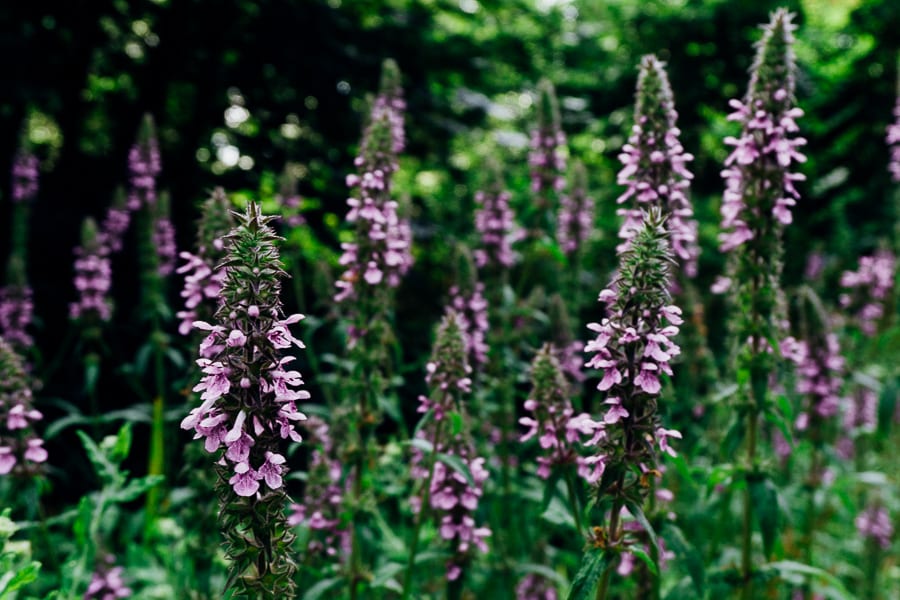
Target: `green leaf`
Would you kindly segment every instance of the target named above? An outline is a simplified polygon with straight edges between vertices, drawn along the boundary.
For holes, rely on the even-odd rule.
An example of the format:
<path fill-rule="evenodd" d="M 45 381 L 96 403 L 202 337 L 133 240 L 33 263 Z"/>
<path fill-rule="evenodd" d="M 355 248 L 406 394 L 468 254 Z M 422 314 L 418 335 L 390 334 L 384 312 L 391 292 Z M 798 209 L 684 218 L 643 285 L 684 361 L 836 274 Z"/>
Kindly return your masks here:
<path fill-rule="evenodd" d="M 436 458 L 453 469 L 465 478 L 469 486 L 476 487 L 476 483 L 468 465 L 459 457 L 457 456 L 444 453 L 438 453 Z"/>
<path fill-rule="evenodd" d="M 393 562 L 383 564 L 373 573 L 373 577 L 371 583 L 371 587 L 375 589 L 382 588 L 394 589 L 398 582 L 393 577 L 404 570 L 405 566 L 399 563 Z"/>
<path fill-rule="evenodd" d="M 777 571 L 781 576 L 788 575 L 801 575 L 806 577 L 810 577 L 822 583 L 824 588 L 820 589 L 829 600 L 852 600 L 857 597 L 852 595 L 843 585 L 839 579 L 835 576 L 822 569 L 794 561 L 784 560 L 766 564 L 763 569 L 769 569 Z"/>
<path fill-rule="evenodd" d="M 9 593 L 14 592 L 28 584 L 36 581 L 41 567 L 41 563 L 35 561 L 18 570 L 6 581 L 0 584 L 0 599 L 6 598 Z"/>
<path fill-rule="evenodd" d="M 632 545 L 628 551 L 632 553 L 637 558 L 644 562 L 653 576 L 658 577 L 659 573 L 656 563 L 648 553 L 640 546 Z"/>
<path fill-rule="evenodd" d="M 342 583 L 343 579 L 342 577 L 334 577 L 321 580 L 307 590 L 303 596 L 303 600 L 318 600 L 324 597 L 326 593 L 335 588 Z"/>
<path fill-rule="evenodd" d="M 767 477 L 755 478 L 748 477 L 748 484 L 751 499 L 763 539 L 764 552 L 767 557 L 771 555 L 777 537 L 778 521 L 778 504 L 776 490 L 773 483 Z"/>
<path fill-rule="evenodd" d="M 698 597 L 704 597 L 705 579 L 705 571 L 703 558 L 694 546 L 688 542 L 680 528 L 676 525 L 672 523 L 665 523 L 663 531 L 663 536 L 667 544 L 675 554 L 677 559 L 683 560 L 692 581 Z"/>
<path fill-rule="evenodd" d="M 545 565 L 533 563 L 520 563 L 515 567 L 516 572 L 521 575 L 532 573 L 536 574 L 549 581 L 553 581 L 558 586 L 566 586 L 568 582 L 564 576 L 555 570 Z"/>
<path fill-rule="evenodd" d="M 575 520 L 567 504 L 556 496 L 552 496 L 548 505 L 541 515 L 541 519 L 553 524 L 575 528 Z"/>
<path fill-rule="evenodd" d="M 659 541 L 656 533 L 643 511 L 641 506 L 636 501 L 629 499 L 625 499 L 625 506 L 629 511 L 641 525 L 648 535 L 653 545 L 657 548 L 659 548 Z"/>
<path fill-rule="evenodd" d="M 114 480 L 118 474 L 118 470 L 115 464 L 111 463 L 106 455 L 94 441 L 83 430 L 77 430 L 76 433 L 79 437 L 97 475 L 102 481 L 106 482 Z"/>
<path fill-rule="evenodd" d="M 110 499 L 114 502 L 121 503 L 133 501 L 152 488 L 161 483 L 165 478 L 161 475 L 150 475 L 129 481 L 125 486 L 111 495 Z"/>
<path fill-rule="evenodd" d="M 122 462 L 128 456 L 132 440 L 131 425 L 129 422 L 125 422 L 119 430 L 114 443 L 109 453 L 109 459 L 117 464 Z"/>
<path fill-rule="evenodd" d="M 595 589 L 602 575 L 611 565 L 610 555 L 607 551 L 592 548 L 587 550 L 583 556 L 582 561 L 573 581 L 567 600 L 592 600 Z"/>

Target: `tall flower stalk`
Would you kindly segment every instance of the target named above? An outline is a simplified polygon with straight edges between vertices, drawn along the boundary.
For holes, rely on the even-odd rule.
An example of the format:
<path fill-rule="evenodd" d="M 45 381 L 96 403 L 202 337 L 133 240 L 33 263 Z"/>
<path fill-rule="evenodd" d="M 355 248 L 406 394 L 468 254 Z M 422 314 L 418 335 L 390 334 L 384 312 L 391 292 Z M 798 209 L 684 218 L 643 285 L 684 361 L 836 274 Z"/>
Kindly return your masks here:
<path fill-rule="evenodd" d="M 569 396 L 570 385 L 566 380 L 556 356 L 557 350 L 550 344 L 545 344 L 534 358 L 531 367 L 531 394 L 524 404 L 527 415 L 520 418 L 519 423 L 528 429 L 519 440 L 524 442 L 537 436 L 543 454 L 537 457 L 537 475 L 545 480 L 549 478 L 553 469 L 560 469 L 566 484 L 571 508 L 579 534 L 583 532 L 581 510 L 573 475 L 573 465 L 580 476 L 587 478 L 591 473 L 591 468 L 579 451 L 579 442 L 587 426 L 587 432 L 593 433 L 596 424 L 584 413 L 576 417 Z"/>
<path fill-rule="evenodd" d="M 34 475 L 49 456 L 43 446 L 43 440 L 34 432 L 34 424 L 42 419 L 43 415 L 33 407 L 31 386 L 22 359 L 14 349 L 4 338 L 0 337 L 0 475 Z"/>
<path fill-rule="evenodd" d="M 721 251 L 729 253 L 729 276 L 718 283 L 717 291 L 730 289 L 734 304 L 734 334 L 739 347 L 736 365 L 739 376 L 739 416 L 745 421 L 744 434 L 746 442 L 744 472 L 745 492 L 741 557 L 741 582 L 743 599 L 754 598 L 752 537 L 754 517 L 754 496 L 768 485 L 759 467 L 758 446 L 760 416 L 772 410 L 768 398 L 769 380 L 775 369 L 775 356 L 771 346 L 782 334 L 783 311 L 779 305 L 781 297 L 779 282 L 782 269 L 782 230 L 792 219 L 791 208 L 800 196 L 794 184 L 805 177 L 791 170 L 797 163 L 806 161 L 799 149 L 806 141 L 795 135 L 798 130 L 796 120 L 803 112 L 794 106 L 795 66 L 793 48 L 794 15 L 781 8 L 772 14 L 758 45 L 748 90 L 743 100 L 730 100 L 734 111 L 728 118 L 739 123 L 742 129 L 739 137 L 727 137 L 724 142 L 734 148 L 726 160 L 722 175 L 727 183 L 721 208 L 722 219 Z M 762 531 L 767 553 L 772 532 Z"/>
<path fill-rule="evenodd" d="M 195 327 L 209 333 L 200 346 L 200 358 L 196 361 L 204 375 L 193 391 L 202 392 L 201 403 L 181 422 L 181 428 L 195 431 L 195 439 L 203 439 L 205 450 L 216 455 L 217 489 L 221 505 L 220 522 L 226 541 L 225 551 L 231 562 L 227 587 L 237 594 L 257 598 L 291 598 L 296 592 L 293 576 L 296 566 L 289 551 L 293 539 L 284 510 L 288 500 L 283 480 L 287 470 L 283 441 L 302 441 L 295 425 L 307 417 L 297 410 L 296 401 L 309 398 L 309 393 L 298 388 L 304 384 L 300 373 L 287 366 L 295 358 L 285 353 L 291 346 L 304 347 L 291 333 L 288 326 L 304 318 L 298 314 L 284 317 L 279 295 L 283 273 L 276 245 L 278 239 L 257 205 L 251 201 L 235 229 L 226 237 L 228 253 L 220 268 L 227 272 L 221 292 L 221 301 L 213 323 L 195 321 Z M 221 350 L 211 358 L 204 357 L 206 347 L 221 345 Z"/>
<path fill-rule="evenodd" d="M 597 336 L 585 346 L 585 352 L 594 353 L 586 366 L 602 370 L 603 374 L 597 389 L 604 393 L 605 414 L 597 422 L 583 424 L 593 428 L 593 438 L 586 443 L 594 448 L 594 455 L 584 460 L 590 469 L 586 479 L 595 486 L 594 491 L 601 507 L 610 507 L 610 519 L 607 528 L 593 528 L 594 545 L 606 555 L 606 562 L 597 589 L 596 599 L 601 600 L 607 597 L 614 558 L 641 542 L 622 527 L 621 513 L 624 506 L 650 535 L 653 544 L 658 543 L 643 511 L 644 502 L 653 491 L 653 478 L 659 475 L 659 453 L 675 454 L 668 441 L 672 438 L 681 439 L 680 432 L 663 427 L 658 416 L 658 401 L 662 388 L 662 375 L 672 375 L 670 360 L 681 352 L 673 339 L 682 323 L 681 310 L 672 304 L 670 294 L 672 256 L 663 215 L 658 208 L 651 208 L 644 218 L 644 225 L 632 236 L 628 245 L 620 254 L 618 274 L 609 287 L 600 292 L 598 300 L 607 307 L 607 317 L 600 322 L 587 325 Z"/>
<path fill-rule="evenodd" d="M 351 412 L 357 437 L 352 444 L 353 486 L 350 502 L 353 525 L 351 532 L 352 549 L 349 563 L 351 599 L 357 598 L 359 584 L 364 579 L 360 535 L 363 519 L 360 501 L 366 492 L 365 477 L 371 434 L 379 422 L 378 399 L 387 386 L 389 359 L 387 351 L 394 292 L 412 264 L 410 226 L 399 214 L 397 201 L 392 198 L 392 178 L 398 167 L 398 152 L 404 148 L 403 115 L 404 104 L 399 72 L 394 61 L 387 61 L 383 67 L 380 93 L 374 102 L 355 162 L 358 172 L 347 176 L 347 184 L 353 194 L 347 201 L 349 208 L 346 220 L 354 226 L 353 241 L 342 244 L 343 252 L 339 263 L 346 269 L 336 284 L 339 291 L 334 297 L 348 321 L 348 350 L 354 370 L 347 388 L 347 397 L 355 399 L 355 406 L 345 407 Z"/>
<path fill-rule="evenodd" d="M 673 94 L 665 69 L 665 64 L 652 55 L 645 55 L 640 61 L 633 125 L 631 134 L 619 157 L 624 167 L 618 173 L 618 184 L 626 186 L 626 191 L 616 200 L 620 204 L 629 203 L 616 212 L 624 218 L 618 236 L 623 240 L 618 249 L 623 251 L 642 224 L 642 211 L 652 206 L 660 208 L 666 216 L 672 250 L 679 262 L 682 272 L 689 277 L 696 276 L 699 251 L 697 239 L 698 227 L 688 195 L 692 174 L 685 165 L 694 158 L 681 145 Z"/>
<path fill-rule="evenodd" d="M 476 526 L 475 515 L 488 473 L 484 465 L 486 459 L 475 456 L 463 401 L 471 391 L 472 381 L 462 323 L 458 315 L 450 309 L 439 326 L 431 358 L 426 366 L 430 397 L 420 396 L 418 412 L 424 413 L 423 422 L 418 430 L 413 461 L 412 476 L 423 481 L 422 495 L 413 497 L 412 503 L 416 518 L 404 582 L 403 598 L 409 598 L 421 527 L 431 511 L 440 520 L 439 536 L 452 545 L 451 557 L 447 564 L 448 594 L 458 593 L 463 572 L 473 548 L 487 552 L 485 538 L 491 535 L 489 528 Z M 468 477 L 454 468 L 449 461 L 438 460 L 439 454 L 451 457 L 467 466 Z"/>
<path fill-rule="evenodd" d="M 567 152 L 565 135 L 562 130 L 559 107 L 554 86 L 548 79 L 542 79 L 537 85 L 536 118 L 536 125 L 531 134 L 529 160 L 531 180 L 531 190 L 534 195 L 533 210 L 528 219 L 529 235 L 536 240 L 552 232 L 553 217 L 566 183 L 565 178 Z"/>
<path fill-rule="evenodd" d="M 234 226 L 234 220 L 230 211 L 230 201 L 221 187 L 213 189 L 211 196 L 202 203 L 194 253 L 181 252 L 179 256 L 184 262 L 177 270 L 178 274 L 184 275 L 184 284 L 180 294 L 184 301 L 184 309 L 175 314 L 180 320 L 179 333 L 186 336 L 191 332 L 193 322 L 197 320 L 208 320 L 218 307 L 218 300 L 226 272 L 215 267 L 224 260 L 226 251 L 224 238 Z M 210 355 L 218 350 L 209 347 L 205 352 Z"/>
<path fill-rule="evenodd" d="M 29 149 L 27 143 L 23 143 L 14 158 L 12 173 L 12 191 L 13 211 L 9 236 L 11 244 L 6 274 L 5 284 L 0 290 L 0 335 L 19 352 L 23 355 L 31 349 L 32 339 L 28 331 L 33 321 L 33 293 L 27 277 L 27 253 L 30 213 L 39 189 L 39 160 Z"/>

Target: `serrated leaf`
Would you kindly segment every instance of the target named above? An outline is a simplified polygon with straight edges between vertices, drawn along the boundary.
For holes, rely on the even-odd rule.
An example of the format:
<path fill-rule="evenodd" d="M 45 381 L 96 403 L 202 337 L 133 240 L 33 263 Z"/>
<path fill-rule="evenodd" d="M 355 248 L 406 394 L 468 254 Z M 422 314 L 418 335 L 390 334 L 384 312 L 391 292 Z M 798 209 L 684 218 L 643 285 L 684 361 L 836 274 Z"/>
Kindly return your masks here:
<path fill-rule="evenodd" d="M 572 587 L 567 597 L 567 600 L 592 600 L 595 589 L 602 575 L 610 566 L 610 556 L 606 551 L 592 548 L 585 552 L 582 558 L 581 564 L 572 584 Z"/>
<path fill-rule="evenodd" d="M 97 444 L 83 430 L 77 430 L 76 433 L 81 440 L 83 446 L 94 468 L 95 472 L 102 481 L 112 481 L 116 476 L 118 472 L 116 467 L 107 457 Z"/>
<path fill-rule="evenodd" d="M 0 599 L 5 598 L 8 594 L 16 591 L 28 584 L 36 581 L 41 567 L 41 563 L 35 561 L 11 574 L 11 577 L 0 586 Z"/>
<path fill-rule="evenodd" d="M 776 491 L 772 482 L 767 477 L 748 479 L 749 490 L 754 512 L 757 518 L 763 540 L 764 552 L 767 557 L 771 555 L 777 537 L 778 521 L 778 503 Z"/>
<path fill-rule="evenodd" d="M 680 559 L 684 561 L 687 570 L 699 598 L 704 596 L 705 580 L 705 569 L 703 559 L 695 547 L 688 542 L 680 528 L 676 525 L 672 523 L 665 523 L 663 533 L 668 547 L 675 553 L 676 559 Z"/>

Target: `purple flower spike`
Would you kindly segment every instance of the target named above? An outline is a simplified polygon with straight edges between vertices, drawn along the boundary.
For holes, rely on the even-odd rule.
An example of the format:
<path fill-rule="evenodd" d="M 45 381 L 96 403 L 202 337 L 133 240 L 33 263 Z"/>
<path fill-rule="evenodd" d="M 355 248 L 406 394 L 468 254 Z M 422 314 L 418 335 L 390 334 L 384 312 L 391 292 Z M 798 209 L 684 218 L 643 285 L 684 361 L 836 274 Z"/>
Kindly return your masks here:
<path fill-rule="evenodd" d="M 730 100 L 733 111 L 727 119 L 738 122 L 742 128 L 739 137 L 727 137 L 724 142 L 734 148 L 726 160 L 722 175 L 726 183 L 721 210 L 723 232 L 720 236 L 720 249 L 727 253 L 745 245 L 750 253 L 764 245 L 771 245 L 780 235 L 781 229 L 792 222 L 791 208 L 800 197 L 794 183 L 804 180 L 805 176 L 791 169 L 807 160 L 798 148 L 806 144 L 805 138 L 795 136 L 799 129 L 795 121 L 804 113 L 794 105 L 794 77 L 793 32 L 796 28 L 792 21 L 794 15 L 784 10 L 774 12 L 770 25 L 765 26 L 753 67 L 749 88 L 743 100 Z"/>
<path fill-rule="evenodd" d="M 565 254 L 570 255 L 577 253 L 589 239 L 594 226 L 595 209 L 593 199 L 588 195 L 587 172 L 583 164 L 579 161 L 573 166 L 573 180 L 570 194 L 564 194 L 560 196 L 560 205 L 557 220 L 557 241 Z"/>
<path fill-rule="evenodd" d="M 341 245 L 344 251 L 339 263 L 345 267 L 344 273 L 336 285 L 339 289 L 334 301 L 342 303 L 365 296 L 378 295 L 377 289 L 395 289 L 414 262 L 411 253 L 412 231 L 408 219 L 401 217 L 398 202 L 391 198 L 392 176 L 398 169 L 397 154 L 404 147 L 402 90 L 399 84 L 399 74 L 393 61 L 385 61 L 381 92 L 373 106 L 369 123 L 364 133 L 359 154 L 355 161 L 358 172 L 347 177 L 347 184 L 354 192 L 347 202 L 350 209 L 345 220 L 355 224 L 355 240 Z"/>
<path fill-rule="evenodd" d="M 487 552 L 486 538 L 492 534 L 489 528 L 476 524 L 475 515 L 488 473 L 485 467 L 485 459 L 475 455 L 461 400 L 471 392 L 471 379 L 461 321 L 456 313 L 449 309 L 439 327 L 430 362 L 426 365 L 427 373 L 426 380 L 431 391 L 430 397 L 420 396 L 419 412 L 427 415 L 423 424 L 419 427 L 417 437 L 432 449 L 427 455 L 418 446 L 414 446 L 412 476 L 424 481 L 426 488 L 421 496 L 410 499 L 414 512 L 431 509 L 439 520 L 439 536 L 453 547 L 453 555 L 447 564 L 446 578 L 450 581 L 459 579 L 472 551 Z M 470 479 L 436 458 L 438 453 L 454 456 L 469 468 Z M 448 418 L 451 413 L 459 416 L 463 426 L 458 433 L 449 429 L 454 420 Z"/>
<path fill-rule="evenodd" d="M 543 79 L 538 83 L 536 107 L 537 124 L 531 135 L 529 161 L 531 176 L 531 189 L 535 196 L 535 204 L 537 221 L 535 225 L 541 230 L 547 226 L 548 212 L 557 210 L 556 202 L 565 188 L 566 156 L 567 158 L 566 137 L 562 130 L 558 102 L 554 86 L 549 80 Z M 532 235 L 537 235 L 537 231 L 533 231 Z"/>
<path fill-rule="evenodd" d="M 280 298 L 281 279 L 284 275 L 275 242 L 279 239 L 268 224 L 272 217 L 263 217 L 257 204 L 251 202 L 231 233 L 226 236 L 227 254 L 219 269 L 225 272 L 213 324 L 196 320 L 194 327 L 208 334 L 200 346 L 198 363 L 204 375 L 192 390 L 200 393 L 201 403 L 182 420 L 181 428 L 194 431 L 194 439 L 204 439 L 204 448 L 217 454 L 218 490 L 222 505 L 223 525 L 237 595 L 259 596 L 263 587 L 271 594 L 274 584 L 277 597 L 296 597 L 292 576 L 296 568 L 289 551 L 293 540 L 283 508 L 288 499 L 283 486 L 287 468 L 282 439 L 302 440 L 295 426 L 306 418 L 295 403 L 309 398 L 309 393 L 300 388 L 304 382 L 299 372 L 284 367 L 294 359 L 283 351 L 303 344 L 291 335 L 288 326 L 302 319 L 302 315 L 283 316 Z M 248 546 L 269 548 L 262 564 L 255 556 L 244 553 Z M 246 576 L 250 573 L 260 574 L 259 578 Z"/>
<path fill-rule="evenodd" d="M 75 249 L 75 276 L 74 283 L 79 298 L 70 305 L 70 318 L 74 320 L 108 322 L 112 315 L 112 306 L 108 296 L 111 286 L 111 267 L 107 248 L 103 246 L 94 221 L 88 217 L 83 224 L 81 246 Z"/>
<path fill-rule="evenodd" d="M 154 123 L 151 115 L 145 115 L 138 133 L 138 139 L 129 151 L 128 162 L 130 189 L 127 205 L 129 210 L 135 211 L 144 206 L 151 206 L 156 203 L 157 195 L 156 179 L 161 170 L 160 152 Z"/>
<path fill-rule="evenodd" d="M 692 174 L 685 165 L 694 158 L 681 146 L 672 90 L 662 62 L 652 55 L 642 57 L 639 69 L 634 119 L 632 132 L 619 158 L 623 165 L 618 175 L 618 184 L 626 186 L 626 190 L 616 201 L 621 204 L 630 201 L 628 205 L 616 211 L 624 219 L 618 235 L 623 241 L 616 250 L 623 251 L 642 224 L 642 211 L 651 206 L 659 207 L 667 217 L 666 226 L 670 233 L 670 243 L 685 275 L 692 278 L 696 275 L 699 250 L 697 238 L 698 227 L 688 195 Z"/>
<path fill-rule="evenodd" d="M 5 339 L 0 336 L 0 476 L 13 472 L 17 474 L 36 474 L 40 469 L 40 465 L 46 461 L 48 456 L 41 439 L 34 433 L 34 424 L 42 419 L 43 415 L 32 407 L 32 392 L 22 359 Z"/>
<path fill-rule="evenodd" d="M 473 253 L 473 257 L 478 268 L 497 271 L 510 268 L 514 265 L 518 257 L 512 248 L 513 244 L 524 237 L 524 231 L 517 226 L 514 214 L 510 206 L 510 193 L 504 189 L 501 173 L 496 163 L 490 162 L 488 166 L 488 183 L 485 189 L 475 194 L 475 201 L 478 207 L 475 213 L 475 228 L 480 236 L 479 242 Z"/>
<path fill-rule="evenodd" d="M 596 337 L 585 345 L 585 352 L 594 354 L 585 366 L 598 369 L 603 373 L 597 389 L 604 392 L 605 413 L 598 422 L 576 417 L 575 422 L 582 432 L 593 437 L 586 445 L 594 447 L 595 456 L 584 459 L 586 478 L 591 483 L 599 482 L 606 468 L 611 464 L 622 465 L 639 479 L 658 466 L 661 453 L 675 455 L 668 440 L 681 438 L 681 433 L 661 427 L 656 404 L 662 387 L 662 374 L 672 376 L 670 361 L 681 352 L 674 339 L 682 322 L 681 309 L 671 304 L 669 268 L 671 257 L 663 216 L 660 208 L 652 208 L 619 257 L 620 263 L 619 274 L 609 287 L 600 292 L 599 301 L 606 305 L 607 317 L 600 322 L 587 325 Z M 622 492 L 614 485 L 604 493 L 617 494 Z M 645 496 L 648 487 L 634 492 Z"/>
<path fill-rule="evenodd" d="M 27 203 L 33 201 L 37 195 L 39 187 L 39 161 L 35 155 L 25 150 L 21 149 L 17 153 L 14 159 L 12 171 L 12 201 L 18 203 Z"/>

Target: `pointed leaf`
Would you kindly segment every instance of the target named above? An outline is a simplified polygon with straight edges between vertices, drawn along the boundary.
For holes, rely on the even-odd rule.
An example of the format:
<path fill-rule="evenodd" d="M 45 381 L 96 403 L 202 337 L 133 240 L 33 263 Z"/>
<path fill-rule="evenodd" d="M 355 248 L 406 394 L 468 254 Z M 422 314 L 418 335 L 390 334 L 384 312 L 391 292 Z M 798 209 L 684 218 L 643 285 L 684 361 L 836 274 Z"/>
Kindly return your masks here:
<path fill-rule="evenodd" d="M 684 561 L 685 566 L 692 581 L 698 597 L 704 597 L 705 579 L 705 571 L 703 559 L 695 547 L 688 542 L 680 528 L 676 525 L 672 523 L 666 523 L 663 531 L 663 535 L 669 548 L 675 553 L 676 558 Z"/>
<path fill-rule="evenodd" d="M 651 573 L 655 577 L 659 577 L 659 572 L 656 563 L 653 559 L 642 547 L 633 544 L 628 551 L 630 552 L 637 558 L 646 564 Z"/>
<path fill-rule="evenodd" d="M 590 548 L 583 555 L 581 564 L 576 574 L 570 591 L 567 600 L 591 600 L 597 585 L 602 575 L 611 565 L 611 555 L 602 549 Z"/>
<path fill-rule="evenodd" d="M 752 478 L 748 477 L 748 484 L 754 512 L 755 512 L 762 536 L 765 555 L 770 556 L 776 540 L 778 525 L 778 502 L 775 487 L 769 479 L 764 477 Z"/>
<path fill-rule="evenodd" d="M 625 501 L 625 506 L 629 511 L 641 525 L 648 535 L 652 544 L 659 549 L 659 543 L 656 532 L 646 517 L 640 505 L 633 500 L 629 499 Z"/>

